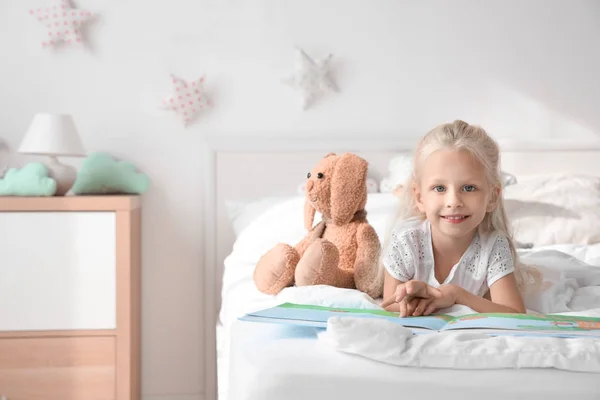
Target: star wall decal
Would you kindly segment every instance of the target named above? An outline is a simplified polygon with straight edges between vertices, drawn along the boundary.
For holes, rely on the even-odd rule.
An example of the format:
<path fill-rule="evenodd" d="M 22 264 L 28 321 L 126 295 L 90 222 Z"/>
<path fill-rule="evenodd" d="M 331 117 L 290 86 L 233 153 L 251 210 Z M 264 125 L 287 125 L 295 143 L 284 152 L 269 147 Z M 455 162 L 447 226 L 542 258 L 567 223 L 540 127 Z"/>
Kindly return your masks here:
<path fill-rule="evenodd" d="M 174 93 L 163 100 L 162 107 L 173 111 L 181 117 L 185 126 L 192 122 L 205 108 L 211 105 L 204 88 L 204 76 L 189 83 L 184 80 L 171 75 Z"/>
<path fill-rule="evenodd" d="M 69 45 L 78 45 L 83 43 L 81 32 L 81 27 L 83 23 L 90 19 L 92 14 L 88 11 L 84 10 L 71 8 L 67 0 L 58 0 L 54 6 L 43 8 L 30 9 L 29 13 L 47 28 L 46 37 L 42 39 L 41 44 L 43 48 L 53 47 L 61 43 Z"/>
<path fill-rule="evenodd" d="M 296 67 L 293 73 L 288 77 L 284 79 L 284 83 L 300 91 L 302 108 L 305 110 L 312 106 L 318 98 L 322 97 L 325 92 L 337 92 L 338 88 L 330 76 L 330 62 L 333 56 L 330 53 L 326 58 L 315 61 L 310 57 L 301 49 L 297 47 L 296 62 Z"/>

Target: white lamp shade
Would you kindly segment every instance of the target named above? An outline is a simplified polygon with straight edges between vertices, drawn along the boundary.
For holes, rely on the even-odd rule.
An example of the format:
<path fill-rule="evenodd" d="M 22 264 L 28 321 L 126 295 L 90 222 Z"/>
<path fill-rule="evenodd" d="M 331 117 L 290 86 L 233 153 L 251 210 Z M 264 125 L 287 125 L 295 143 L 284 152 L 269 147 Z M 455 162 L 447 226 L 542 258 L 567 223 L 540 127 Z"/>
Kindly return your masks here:
<path fill-rule="evenodd" d="M 73 119 L 70 115 L 50 114 L 37 114 L 34 118 L 28 130 L 23 139 L 19 148 L 19 153 L 58 156 L 85 156 L 86 152 L 84 148 L 74 123 Z"/>

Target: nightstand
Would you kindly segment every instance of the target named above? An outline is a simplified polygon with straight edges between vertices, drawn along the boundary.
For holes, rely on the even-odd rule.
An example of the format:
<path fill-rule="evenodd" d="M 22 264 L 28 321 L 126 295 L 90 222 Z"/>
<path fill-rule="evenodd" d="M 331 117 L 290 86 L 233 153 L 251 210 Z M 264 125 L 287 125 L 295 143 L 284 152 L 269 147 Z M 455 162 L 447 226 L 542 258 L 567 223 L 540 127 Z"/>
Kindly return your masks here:
<path fill-rule="evenodd" d="M 0 197 L 0 397 L 5 396 L 9 400 L 140 400 L 141 198 L 137 196 L 72 196 L 68 197 Z"/>

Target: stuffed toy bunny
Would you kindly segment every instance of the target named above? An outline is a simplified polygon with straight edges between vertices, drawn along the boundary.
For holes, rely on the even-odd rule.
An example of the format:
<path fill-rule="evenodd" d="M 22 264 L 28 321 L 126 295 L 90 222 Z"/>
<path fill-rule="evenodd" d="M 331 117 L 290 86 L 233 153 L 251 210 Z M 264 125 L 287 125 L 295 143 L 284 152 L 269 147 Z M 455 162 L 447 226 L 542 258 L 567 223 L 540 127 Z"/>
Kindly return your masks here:
<path fill-rule="evenodd" d="M 381 296 L 383 288 L 383 271 L 377 266 L 381 247 L 377 234 L 366 218 L 365 206 L 367 199 L 367 161 L 351 153 L 339 155 L 331 153 L 324 157 L 308 175 L 305 192 L 304 223 L 308 233 L 295 247 L 281 242 L 261 257 L 254 272 L 254 281 L 260 291 L 267 294 L 277 294 L 284 288 L 294 284 L 298 286 L 315 285 L 329 285 L 344 288 L 356 288 L 375 299 Z M 322 215 L 322 220 L 313 227 L 316 210 Z"/>

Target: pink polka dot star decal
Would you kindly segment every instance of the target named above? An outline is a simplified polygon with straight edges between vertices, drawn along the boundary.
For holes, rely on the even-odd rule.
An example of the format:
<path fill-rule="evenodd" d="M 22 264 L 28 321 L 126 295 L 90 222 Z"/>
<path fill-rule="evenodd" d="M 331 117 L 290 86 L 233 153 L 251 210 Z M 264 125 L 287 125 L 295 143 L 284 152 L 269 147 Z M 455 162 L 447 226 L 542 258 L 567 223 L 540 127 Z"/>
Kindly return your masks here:
<path fill-rule="evenodd" d="M 204 109 L 210 105 L 209 101 L 204 90 L 204 76 L 198 79 L 189 83 L 179 78 L 172 76 L 172 81 L 174 93 L 163 100 L 162 107 L 166 109 L 171 110 L 178 114 L 182 120 L 185 126 L 192 122 Z"/>
<path fill-rule="evenodd" d="M 45 37 L 41 41 L 41 45 L 45 48 L 52 47 L 60 43 L 71 45 L 82 45 L 81 29 L 81 25 L 91 17 L 91 13 L 87 11 L 78 9 L 71 8 L 67 0 L 57 0 L 53 6 L 42 8 L 29 9 L 29 13 L 47 28 Z"/>

